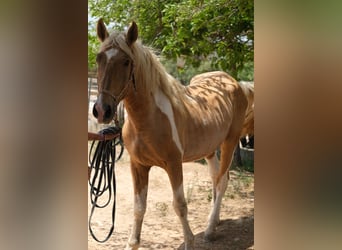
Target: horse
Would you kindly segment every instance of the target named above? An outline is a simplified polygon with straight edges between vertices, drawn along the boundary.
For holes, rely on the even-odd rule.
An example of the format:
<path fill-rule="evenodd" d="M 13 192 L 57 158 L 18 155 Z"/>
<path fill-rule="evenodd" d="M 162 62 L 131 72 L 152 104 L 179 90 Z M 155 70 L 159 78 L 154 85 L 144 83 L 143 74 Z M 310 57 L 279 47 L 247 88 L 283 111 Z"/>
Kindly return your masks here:
<path fill-rule="evenodd" d="M 212 207 L 208 220 L 208 225 L 205 231 L 205 238 L 209 240 L 213 239 L 219 220 L 220 205 L 227 186 L 227 175 L 235 147 L 240 137 L 248 102 L 244 93 L 238 82 L 226 73 L 219 71 L 207 73 L 198 79 L 191 85 L 187 87 L 181 84 L 167 72 L 151 49 L 143 45 L 138 38 L 138 25 L 133 21 L 127 31 L 109 33 L 102 19 L 97 22 L 97 35 L 101 43 L 96 59 L 98 67 L 98 96 L 93 108 L 93 114 L 99 123 L 108 123 L 113 119 L 118 103 L 123 100 L 127 114 L 127 119 L 124 124 L 122 131 L 124 143 L 130 157 L 130 168 L 133 182 L 134 198 L 134 213 L 132 229 L 125 249 L 139 249 L 141 230 L 146 207 L 149 172 L 152 166 L 158 166 L 164 169 L 169 177 L 173 194 L 173 206 L 182 226 L 184 238 L 184 245 L 186 250 L 194 249 L 194 237 L 187 218 L 188 209 L 184 195 L 182 163 L 199 159 L 206 158 L 213 183 Z M 221 149 L 221 163 L 219 164 L 215 151 L 219 145 Z"/>

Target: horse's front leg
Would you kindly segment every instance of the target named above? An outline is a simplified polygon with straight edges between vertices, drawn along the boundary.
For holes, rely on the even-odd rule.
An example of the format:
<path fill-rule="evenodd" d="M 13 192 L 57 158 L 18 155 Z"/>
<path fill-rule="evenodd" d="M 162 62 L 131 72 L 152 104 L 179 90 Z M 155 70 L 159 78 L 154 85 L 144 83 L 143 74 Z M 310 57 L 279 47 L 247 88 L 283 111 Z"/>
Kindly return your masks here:
<path fill-rule="evenodd" d="M 194 236 L 190 228 L 187 218 L 188 211 L 187 206 L 184 195 L 183 182 L 182 163 L 180 162 L 178 163 L 174 163 L 168 164 L 168 168 L 166 168 L 172 187 L 173 195 L 173 206 L 175 211 L 179 218 L 183 228 L 185 250 L 194 250 Z"/>
<path fill-rule="evenodd" d="M 143 219 L 146 209 L 146 204 L 148 185 L 148 178 L 150 166 L 143 166 L 131 160 L 131 171 L 133 183 L 134 191 L 134 216 L 131 234 L 125 250 L 134 250 L 139 248 L 141 231 Z"/>

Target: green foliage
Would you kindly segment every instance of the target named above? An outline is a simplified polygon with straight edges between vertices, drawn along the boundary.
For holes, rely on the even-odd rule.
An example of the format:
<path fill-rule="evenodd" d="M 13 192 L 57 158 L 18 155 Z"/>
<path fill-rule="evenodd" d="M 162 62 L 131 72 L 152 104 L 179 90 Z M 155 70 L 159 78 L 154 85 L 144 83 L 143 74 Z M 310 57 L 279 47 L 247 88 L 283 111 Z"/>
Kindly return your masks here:
<path fill-rule="evenodd" d="M 88 29 L 88 71 L 94 71 L 95 67 L 95 61 L 97 51 L 99 47 L 99 42 L 95 34 L 92 33 L 95 31 L 89 31 Z"/>
<path fill-rule="evenodd" d="M 168 73 L 169 73 L 180 81 L 183 85 L 187 85 L 190 81 L 193 76 L 201 73 L 211 71 L 216 69 L 212 67 L 212 66 L 209 60 L 205 60 L 198 65 L 199 66 L 194 66 L 193 64 L 189 63 L 185 63 L 183 67 L 178 67 L 177 64 L 177 60 L 175 59 L 168 59 L 162 56 L 161 60 Z"/>
<path fill-rule="evenodd" d="M 229 73 L 234 77 L 248 77 L 242 80 L 252 80 L 253 76 L 254 44 L 254 8 L 252 0 L 171 0 L 132 1 L 124 0 L 111 1 L 107 0 L 98 1 L 89 0 L 89 12 L 94 21 L 103 16 L 105 24 L 110 24 L 111 28 L 122 30 L 134 19 L 138 24 L 140 37 L 144 43 L 158 49 L 165 58 L 175 60 L 179 57 L 185 58 L 186 65 L 183 71 L 190 70 L 190 65 L 196 68 L 209 62 L 211 69 L 220 69 Z M 89 68 L 95 65 L 93 54 L 95 45 L 95 32 L 89 34 Z M 177 73 L 181 74 L 183 70 L 179 69 Z"/>
<path fill-rule="evenodd" d="M 254 62 L 252 61 L 244 63 L 244 66 L 238 73 L 237 79 L 248 81 L 253 81 L 254 79 Z"/>

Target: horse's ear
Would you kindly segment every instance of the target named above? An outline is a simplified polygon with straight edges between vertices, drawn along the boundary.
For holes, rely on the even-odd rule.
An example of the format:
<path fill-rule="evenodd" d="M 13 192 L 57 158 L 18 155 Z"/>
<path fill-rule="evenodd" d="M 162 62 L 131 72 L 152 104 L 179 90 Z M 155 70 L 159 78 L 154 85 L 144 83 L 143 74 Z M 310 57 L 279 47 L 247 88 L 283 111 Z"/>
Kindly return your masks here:
<path fill-rule="evenodd" d="M 98 21 L 97 26 L 97 35 L 100 41 L 103 42 L 109 35 L 109 34 L 104 23 L 102 18 L 101 17 Z"/>
<path fill-rule="evenodd" d="M 138 36 L 138 28 L 137 24 L 133 21 L 129 28 L 127 32 L 126 41 L 129 46 L 130 46 L 137 40 Z"/>

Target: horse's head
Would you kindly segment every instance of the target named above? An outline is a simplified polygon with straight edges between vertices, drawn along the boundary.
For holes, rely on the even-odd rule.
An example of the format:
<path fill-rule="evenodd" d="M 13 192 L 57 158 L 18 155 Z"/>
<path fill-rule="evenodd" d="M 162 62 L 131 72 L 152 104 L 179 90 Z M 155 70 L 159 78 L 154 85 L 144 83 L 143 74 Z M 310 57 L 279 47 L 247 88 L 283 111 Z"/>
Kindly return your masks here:
<path fill-rule="evenodd" d="M 99 123 L 109 123 L 113 118 L 118 104 L 127 94 L 134 80 L 134 60 L 131 48 L 138 36 L 138 29 L 135 22 L 132 23 L 125 35 L 120 34 L 120 36 L 110 36 L 101 18 L 97 25 L 97 35 L 102 44 L 99 52 L 96 57 L 96 60 L 98 68 L 98 92 L 99 90 L 98 98 L 93 108 L 93 114 L 97 119 Z"/>

